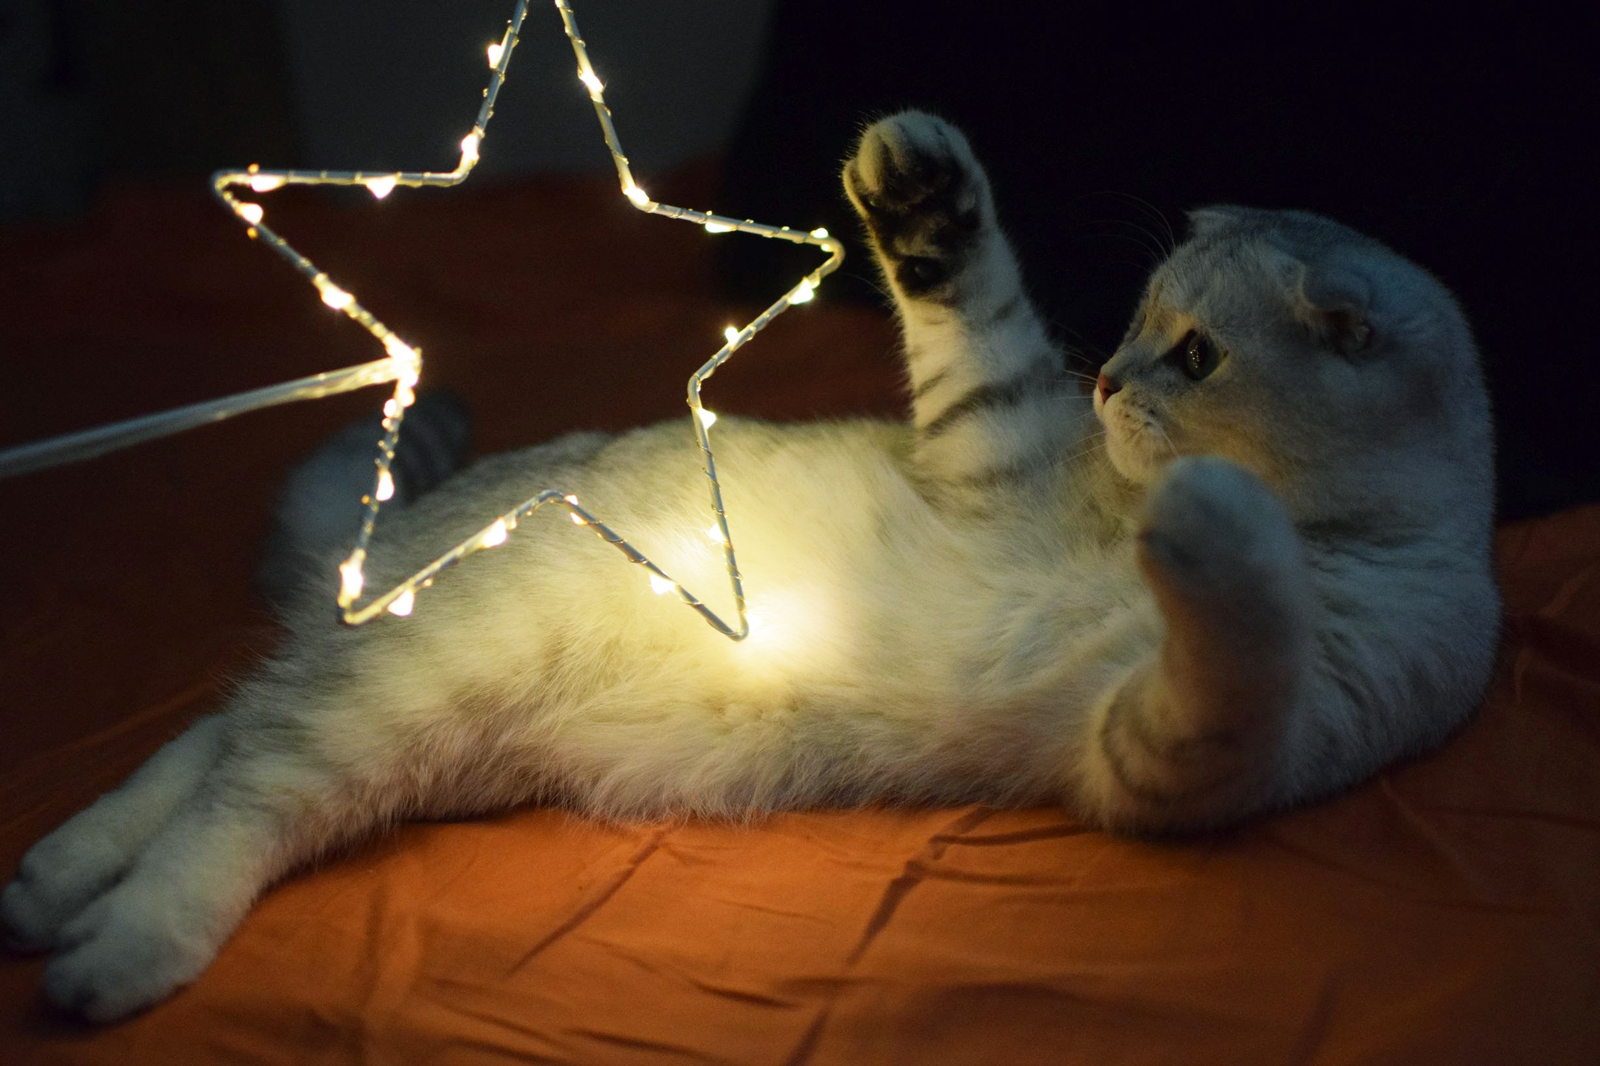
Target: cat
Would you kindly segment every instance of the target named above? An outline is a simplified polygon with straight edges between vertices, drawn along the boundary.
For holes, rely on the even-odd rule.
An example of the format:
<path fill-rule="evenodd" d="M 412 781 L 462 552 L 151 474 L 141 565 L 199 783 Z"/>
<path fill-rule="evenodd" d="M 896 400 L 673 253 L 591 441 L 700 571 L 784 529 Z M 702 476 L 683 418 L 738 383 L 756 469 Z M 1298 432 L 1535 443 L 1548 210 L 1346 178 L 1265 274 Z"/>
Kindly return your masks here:
<path fill-rule="evenodd" d="M 911 424 L 864 420 L 782 426 L 728 417 L 716 425 L 718 461 L 755 620 L 747 641 L 725 640 L 590 534 L 528 529 L 428 589 L 409 618 L 344 629 L 333 620 L 330 560 L 287 613 L 287 637 L 277 655 L 134 775 L 30 850 L 0 903 L 13 943 L 55 952 L 43 980 L 52 1002 L 99 1022 L 149 1006 L 199 975 L 266 885 L 331 848 L 402 818 L 470 815 L 532 801 L 559 802 L 601 818 L 752 817 L 773 809 L 870 803 L 1065 804 L 1093 826 L 1150 835 L 1211 830 L 1328 796 L 1441 741 L 1470 714 L 1487 682 L 1498 638 L 1498 599 L 1490 568 L 1492 427 L 1476 349 L 1463 315 L 1442 283 L 1376 241 L 1306 212 L 1217 207 L 1194 212 L 1189 236 L 1152 274 L 1127 335 L 1086 396 L 1027 298 L 985 175 L 960 130 L 926 113 L 904 112 L 867 127 L 842 172 L 903 324 Z M 614 435 L 587 433 L 479 462 L 380 522 L 367 580 L 381 589 L 512 502 L 548 487 L 569 489 L 714 606 L 725 561 L 705 536 L 705 490 L 694 436 L 680 422 Z"/>

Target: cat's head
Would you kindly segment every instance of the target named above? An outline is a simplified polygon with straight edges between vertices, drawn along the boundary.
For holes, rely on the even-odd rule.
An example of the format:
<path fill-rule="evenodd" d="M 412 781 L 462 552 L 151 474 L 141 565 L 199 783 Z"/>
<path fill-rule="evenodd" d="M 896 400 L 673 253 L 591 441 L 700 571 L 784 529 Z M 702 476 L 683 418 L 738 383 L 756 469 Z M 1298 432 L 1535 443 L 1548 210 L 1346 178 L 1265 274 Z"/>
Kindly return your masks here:
<path fill-rule="evenodd" d="M 1377 508 L 1410 491 L 1407 481 L 1426 480 L 1415 491 L 1485 502 L 1491 490 L 1489 411 L 1471 333 L 1452 295 L 1430 274 L 1378 243 L 1334 222 L 1305 212 L 1216 207 L 1191 213 L 1192 234 L 1153 273 L 1126 337 L 1105 367 L 1094 399 L 1113 466 L 1133 482 L 1149 484 L 1175 454 L 1225 455 L 1263 477 L 1302 515 L 1339 514 L 1358 500 Z"/>

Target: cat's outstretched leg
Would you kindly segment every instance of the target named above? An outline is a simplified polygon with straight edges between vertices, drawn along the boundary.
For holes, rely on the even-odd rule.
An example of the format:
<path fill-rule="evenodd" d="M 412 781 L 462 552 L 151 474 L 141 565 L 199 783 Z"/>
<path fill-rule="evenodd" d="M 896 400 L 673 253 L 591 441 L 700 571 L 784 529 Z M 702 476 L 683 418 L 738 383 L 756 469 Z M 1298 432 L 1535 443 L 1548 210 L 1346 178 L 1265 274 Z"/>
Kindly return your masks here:
<path fill-rule="evenodd" d="M 314 718 L 277 717 L 271 728 L 260 728 L 269 716 L 258 713 L 248 719 L 238 714 L 225 721 L 220 754 L 205 778 L 138 853 L 123 877 L 61 927 L 43 982 L 49 1000 L 96 1023 L 114 1020 L 159 1001 L 198 975 L 207 966 L 262 890 L 284 872 L 382 819 L 386 791 L 381 767 L 363 783 L 331 765 L 321 753 L 329 732 Z"/>
<path fill-rule="evenodd" d="M 1052 341 L 1024 291 L 1015 256 L 999 226 L 987 178 L 960 130 L 933 116 L 911 110 L 874 123 L 863 134 L 842 175 L 846 192 L 863 220 L 902 319 L 917 433 L 917 458 L 921 472 L 947 490 L 984 489 L 1041 475 L 1093 428 L 1088 403 L 1063 371 L 1064 354 Z"/>
<path fill-rule="evenodd" d="M 0 894 L 0 919 L 9 945 L 19 950 L 41 950 L 52 947 L 61 928 L 122 874 L 177 807 L 192 795 L 216 761 L 222 728 L 221 716 L 205 716 L 161 749 L 117 789 L 107 793 L 36 844 L 22 859 L 15 879 Z"/>
<path fill-rule="evenodd" d="M 1150 495 L 1138 545 L 1139 563 L 1166 623 L 1162 650 L 1107 693 L 1091 716 L 1078 770 L 1080 798 L 1095 820 L 1120 828 L 1151 831 L 1203 828 L 1235 821 L 1293 795 L 1291 757 L 1309 721 L 1308 706 L 1314 699 L 1318 606 L 1301 542 L 1282 503 L 1262 481 L 1232 462 L 1215 456 L 1175 459 Z"/>

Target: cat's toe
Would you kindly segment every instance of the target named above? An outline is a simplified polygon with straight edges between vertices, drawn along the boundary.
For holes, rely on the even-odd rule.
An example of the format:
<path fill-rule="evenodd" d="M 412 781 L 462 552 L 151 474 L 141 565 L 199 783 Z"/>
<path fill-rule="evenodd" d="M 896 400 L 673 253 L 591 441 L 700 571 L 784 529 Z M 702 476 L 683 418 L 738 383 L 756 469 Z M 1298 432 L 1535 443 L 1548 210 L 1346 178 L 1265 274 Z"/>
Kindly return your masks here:
<path fill-rule="evenodd" d="M 47 999 L 62 1009 L 96 1023 L 112 1022 L 156 1003 L 191 981 L 206 966 L 213 954 L 209 938 L 195 935 L 171 912 L 170 901 L 154 900 L 118 888 L 98 899 L 62 929 L 59 940 L 63 947 L 44 970 L 43 985 Z"/>
<path fill-rule="evenodd" d="M 41 898 L 31 880 L 20 875 L 0 892 L 0 928 L 6 948 L 14 952 L 31 953 L 45 950 L 50 946 L 59 923 L 52 920 L 51 908 Z"/>
<path fill-rule="evenodd" d="M 14 880 L 0 893 L 0 920 L 6 946 L 15 951 L 30 952 L 46 950 L 55 944 L 61 927 L 83 909 L 125 867 L 125 851 L 99 834 L 71 822 L 40 842 L 24 856 Z"/>

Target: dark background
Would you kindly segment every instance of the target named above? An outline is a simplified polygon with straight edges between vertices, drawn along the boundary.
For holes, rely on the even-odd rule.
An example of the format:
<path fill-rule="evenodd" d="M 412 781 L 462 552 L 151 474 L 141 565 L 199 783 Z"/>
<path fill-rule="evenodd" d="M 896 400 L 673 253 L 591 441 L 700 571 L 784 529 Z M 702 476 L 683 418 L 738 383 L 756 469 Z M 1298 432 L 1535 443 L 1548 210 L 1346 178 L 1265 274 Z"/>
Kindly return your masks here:
<path fill-rule="evenodd" d="M 740 129 L 728 169 L 728 211 L 830 214 L 828 224 L 854 233 L 847 209 L 824 183 L 863 116 L 913 106 L 937 111 L 964 127 L 994 178 L 1000 211 L 1018 245 L 1035 298 L 1066 340 L 1098 364 L 1116 344 L 1169 224 L 1181 234 L 1185 209 L 1220 202 L 1311 209 L 1372 234 L 1432 270 L 1457 292 L 1475 326 L 1490 374 L 1499 427 L 1501 511 L 1510 518 L 1600 497 L 1600 356 L 1596 355 L 1597 224 L 1594 138 L 1600 131 L 1593 51 L 1600 27 L 1592 11 L 1558 17 L 1533 5 L 1391 5 L 1367 11 L 1315 4 L 1317 17 L 1229 13 L 1214 5 L 1184 5 L 1180 13 L 1145 4 L 959 4 L 873 3 L 779 3 L 761 85 Z M 727 246 L 729 274 L 771 289 L 745 246 Z M 857 298 L 872 298 L 861 256 L 852 261 Z"/>
<path fill-rule="evenodd" d="M 1592 139 L 1600 128 L 1592 79 L 1596 15 L 1558 16 L 1532 7 L 1322 10 L 1318 19 L 1127 5 L 852 3 L 841 0 L 589 0 L 576 5 L 637 167 L 652 177 L 709 155 L 723 157 L 718 211 L 761 219 L 819 221 L 846 235 L 856 232 L 834 175 L 863 118 L 911 105 L 938 111 L 965 127 L 989 169 L 1037 299 L 1064 339 L 1097 363 L 1119 337 L 1139 284 L 1186 208 L 1216 202 L 1310 208 L 1369 232 L 1430 268 L 1458 292 L 1480 335 L 1499 415 L 1501 513 L 1514 518 L 1600 497 L 1600 453 L 1594 429 L 1600 374 L 1592 337 L 1597 271 Z M 35 234 L 92 224 L 96 204 L 113 191 L 162 181 L 204 194 L 204 175 L 221 163 L 449 166 L 485 76 L 480 47 L 503 27 L 510 0 L 240 0 L 225 5 L 189 0 L 134 5 L 103 0 L 0 0 L 0 226 Z M 568 91 L 542 110 L 529 99 L 571 78 L 553 11 L 535 2 L 504 105 L 486 148 L 479 189 L 541 173 L 606 169 L 582 95 Z M 721 248 L 721 282 L 729 298 L 754 301 L 785 285 L 794 265 L 761 242 L 727 241 Z M 876 301 L 868 258 L 857 250 L 828 298 Z M 16 344 L 0 322 L 0 359 L 26 372 Z"/>

